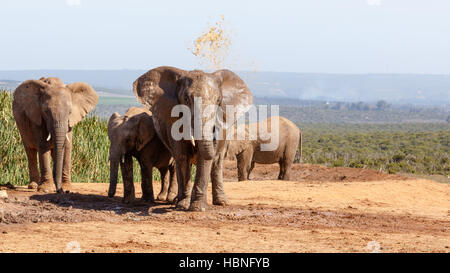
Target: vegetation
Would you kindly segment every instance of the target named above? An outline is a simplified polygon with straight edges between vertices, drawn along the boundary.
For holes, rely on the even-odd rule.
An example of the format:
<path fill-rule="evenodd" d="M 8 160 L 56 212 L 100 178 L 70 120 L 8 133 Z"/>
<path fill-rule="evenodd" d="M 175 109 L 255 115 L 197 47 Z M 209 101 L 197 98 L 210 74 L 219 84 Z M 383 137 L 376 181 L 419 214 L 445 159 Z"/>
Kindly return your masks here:
<path fill-rule="evenodd" d="M 325 164 L 332 166 L 337 166 L 363 168 L 370 168 L 391 173 L 404 172 L 418 174 L 433 174 L 450 175 L 450 125 L 445 123 L 427 124 L 423 123 L 415 124 L 305 124 L 300 126 L 303 132 L 303 163 Z"/>
<path fill-rule="evenodd" d="M 26 157 L 24 148 L 22 144 L 20 135 L 15 123 L 12 112 L 12 96 L 9 92 L 0 91 L 0 142 L 1 140 L 0 149 L 0 185 L 9 182 L 16 184 L 21 184 L 25 181 L 29 182 L 29 177 L 28 170 Z"/>
<path fill-rule="evenodd" d="M 303 130 L 303 154 L 305 163 L 324 164 L 331 166 L 340 166 L 362 168 L 371 168 L 391 173 L 400 172 L 405 172 L 417 174 L 440 174 L 448 176 L 450 172 L 450 123 L 444 123 L 370 124 L 302 123 L 298 125 Z M 107 135 L 107 120 L 99 117 L 95 111 L 74 127 L 72 163 L 72 180 L 78 182 L 109 182 L 109 141 Z M 28 184 L 28 172 L 27 161 L 21 139 L 12 114 L 12 94 L 0 90 L 0 181 L 0 185 L 9 182 L 18 185 Z M 141 179 L 139 169 L 135 161 L 134 177 L 137 182 Z M 159 180 L 159 173 L 154 171 L 153 180 Z M 192 175 L 196 175 L 194 167 Z"/>

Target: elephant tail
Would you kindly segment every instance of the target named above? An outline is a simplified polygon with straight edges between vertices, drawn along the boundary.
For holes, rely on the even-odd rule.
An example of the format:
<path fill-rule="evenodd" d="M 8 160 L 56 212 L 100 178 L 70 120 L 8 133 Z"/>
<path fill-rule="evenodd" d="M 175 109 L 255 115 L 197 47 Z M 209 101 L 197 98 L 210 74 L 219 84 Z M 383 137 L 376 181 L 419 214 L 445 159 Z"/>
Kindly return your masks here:
<path fill-rule="evenodd" d="M 302 157 L 303 159 L 302 154 L 302 131 L 300 131 L 299 134 L 299 152 L 300 154 L 299 163 L 302 163 Z"/>

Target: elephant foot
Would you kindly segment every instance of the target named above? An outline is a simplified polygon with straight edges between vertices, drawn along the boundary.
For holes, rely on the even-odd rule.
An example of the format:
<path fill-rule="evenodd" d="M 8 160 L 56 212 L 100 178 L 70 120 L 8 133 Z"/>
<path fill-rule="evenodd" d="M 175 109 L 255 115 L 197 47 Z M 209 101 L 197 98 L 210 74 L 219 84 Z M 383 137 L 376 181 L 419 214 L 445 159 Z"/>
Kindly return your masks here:
<path fill-rule="evenodd" d="M 222 198 L 216 197 L 218 198 L 213 198 L 213 205 L 222 206 L 224 206 L 228 205 L 228 201 L 226 197 Z"/>
<path fill-rule="evenodd" d="M 63 182 L 62 185 L 63 192 L 68 193 L 70 193 L 71 189 L 71 182 Z"/>
<path fill-rule="evenodd" d="M 189 209 L 190 204 L 190 200 L 191 198 L 189 197 L 187 197 L 177 202 L 176 207 L 179 208 L 186 210 Z"/>
<path fill-rule="evenodd" d="M 33 181 L 28 185 L 28 189 L 37 189 L 39 185 L 37 185 L 39 184 Z"/>
<path fill-rule="evenodd" d="M 144 199 L 144 197 L 143 197 L 138 200 L 136 200 L 132 203 L 131 204 L 131 205 L 136 206 L 146 206 L 150 205 L 151 206 L 156 204 L 154 200 L 153 198 L 153 200 L 149 198 L 150 199 Z"/>
<path fill-rule="evenodd" d="M 167 197 L 167 201 L 171 203 L 173 203 L 177 196 L 177 194 L 175 193 L 169 193 Z"/>
<path fill-rule="evenodd" d="M 51 192 L 54 188 L 55 186 L 53 182 L 54 181 L 43 181 L 37 188 L 38 192 L 42 192 L 47 193 Z"/>
<path fill-rule="evenodd" d="M 190 203 L 189 211 L 196 211 L 203 212 L 207 210 L 209 206 L 208 205 L 205 200 L 201 199 L 200 200 L 196 200 Z"/>
<path fill-rule="evenodd" d="M 127 204 L 131 204 L 135 203 L 135 197 L 133 196 L 125 196 L 124 198 L 123 196 L 122 203 Z"/>
<path fill-rule="evenodd" d="M 153 196 L 151 195 L 145 195 L 145 193 L 142 197 L 142 201 L 143 200 L 146 202 L 154 203 L 155 201 Z"/>
<path fill-rule="evenodd" d="M 167 201 L 167 193 L 162 192 L 158 194 L 157 199 L 159 201 Z"/>

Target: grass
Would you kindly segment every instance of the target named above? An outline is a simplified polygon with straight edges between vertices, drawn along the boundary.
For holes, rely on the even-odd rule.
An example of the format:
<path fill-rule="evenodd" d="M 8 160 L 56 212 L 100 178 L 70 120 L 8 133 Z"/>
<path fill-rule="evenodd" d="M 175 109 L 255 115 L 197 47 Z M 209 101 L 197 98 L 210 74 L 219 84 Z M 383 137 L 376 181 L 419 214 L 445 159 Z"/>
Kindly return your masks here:
<path fill-rule="evenodd" d="M 3 184 L 9 182 L 20 185 L 25 183 L 23 181 L 29 181 L 29 176 L 28 171 L 23 170 L 28 170 L 28 166 L 24 148 L 22 144 L 20 135 L 17 129 L 12 112 L 12 95 L 9 93 L 4 91 L 0 91 L 0 139 L 1 143 L 0 148 L 0 183 Z"/>
<path fill-rule="evenodd" d="M 400 172 L 416 174 L 439 175 L 449 176 L 450 172 L 450 125 L 445 123 L 423 123 L 419 124 L 344 124 L 340 125 L 334 124 L 306 124 L 302 126 L 304 138 L 304 162 L 334 166 L 365 168 L 370 168 L 390 173 L 396 173 Z"/>

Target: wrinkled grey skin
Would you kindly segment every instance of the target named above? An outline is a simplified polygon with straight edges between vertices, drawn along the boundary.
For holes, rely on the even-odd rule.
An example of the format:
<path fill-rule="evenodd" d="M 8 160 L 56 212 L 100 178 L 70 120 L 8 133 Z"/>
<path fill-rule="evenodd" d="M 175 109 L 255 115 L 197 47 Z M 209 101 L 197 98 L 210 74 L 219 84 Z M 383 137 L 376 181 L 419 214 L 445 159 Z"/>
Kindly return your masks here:
<path fill-rule="evenodd" d="M 71 179 L 70 175 L 72 143 L 72 128 L 90 111 L 94 108 L 98 101 L 98 95 L 88 84 L 80 82 L 66 85 L 59 79 L 50 77 L 37 80 L 28 80 L 19 85 L 15 90 L 12 108 L 14 117 L 27 155 L 30 178 L 30 188 L 34 184 L 38 184 L 38 190 L 47 192 L 51 190 L 54 184 L 58 193 L 69 192 L 71 187 Z M 50 161 L 50 155 L 54 161 L 52 172 Z M 37 161 L 37 154 L 39 159 L 39 172 Z"/>
<path fill-rule="evenodd" d="M 244 140 L 230 140 L 227 147 L 226 157 L 231 159 L 235 156 L 237 160 L 238 180 L 243 181 L 250 179 L 250 175 L 255 163 L 262 164 L 268 164 L 279 163 L 280 169 L 278 180 L 289 180 L 292 166 L 298 147 L 300 154 L 300 160 L 302 155 L 302 134 L 299 128 L 289 120 L 283 117 L 279 117 L 279 138 L 278 147 L 272 151 L 261 151 L 261 144 L 271 142 L 265 138 L 261 138 L 258 132 L 255 140 L 250 140 L 249 136 L 249 124 L 243 124 L 239 127 L 245 127 L 246 136 Z M 271 120 L 275 117 L 269 117 L 267 120 L 259 122 L 256 126 L 266 126 L 268 132 L 271 132 Z"/>
<path fill-rule="evenodd" d="M 204 211 L 208 208 L 206 198 L 207 186 L 210 180 L 212 181 L 213 205 L 227 205 L 227 199 L 224 191 L 222 169 L 226 140 L 208 139 L 206 135 L 200 140 L 195 140 L 195 148 L 189 140 L 174 140 L 171 135 L 172 124 L 180 118 L 171 116 L 171 111 L 174 106 L 180 104 L 188 106 L 191 110 L 191 119 L 194 120 L 194 97 L 201 97 L 204 105 L 219 105 L 224 111 L 226 105 L 241 105 L 244 113 L 253 102 L 253 97 L 245 84 L 239 77 L 229 70 L 220 70 L 213 73 L 206 73 L 198 70 L 186 71 L 172 67 L 159 67 L 149 71 L 138 78 L 133 85 L 134 92 L 138 100 L 152 111 L 156 130 L 161 139 L 168 148 L 175 159 L 178 184 L 178 207 L 195 211 Z M 190 182 L 191 164 L 195 154 L 197 165 L 194 185 Z M 202 117 L 203 125 L 206 124 L 207 119 Z M 223 113 L 224 121 L 228 117 Z M 212 131 L 205 134 L 213 135 Z"/>
<path fill-rule="evenodd" d="M 154 202 L 154 197 L 152 181 L 152 173 L 153 167 L 157 168 L 160 172 L 162 185 L 161 190 L 157 197 L 157 200 L 173 202 L 177 195 L 177 186 L 174 174 L 175 171 L 173 158 L 170 153 L 161 141 L 155 132 L 151 112 L 142 108 L 132 107 L 122 116 L 115 112 L 110 118 L 108 124 L 108 134 L 110 141 L 110 185 L 108 193 L 109 198 L 115 196 L 118 174 L 118 167 L 120 163 L 124 186 L 124 192 L 123 203 L 133 203 L 135 200 L 135 192 L 133 180 L 133 162 L 132 157 L 136 158 L 140 164 L 141 172 L 142 199 L 146 201 Z M 168 180 L 166 176 L 168 170 L 170 175 Z"/>

